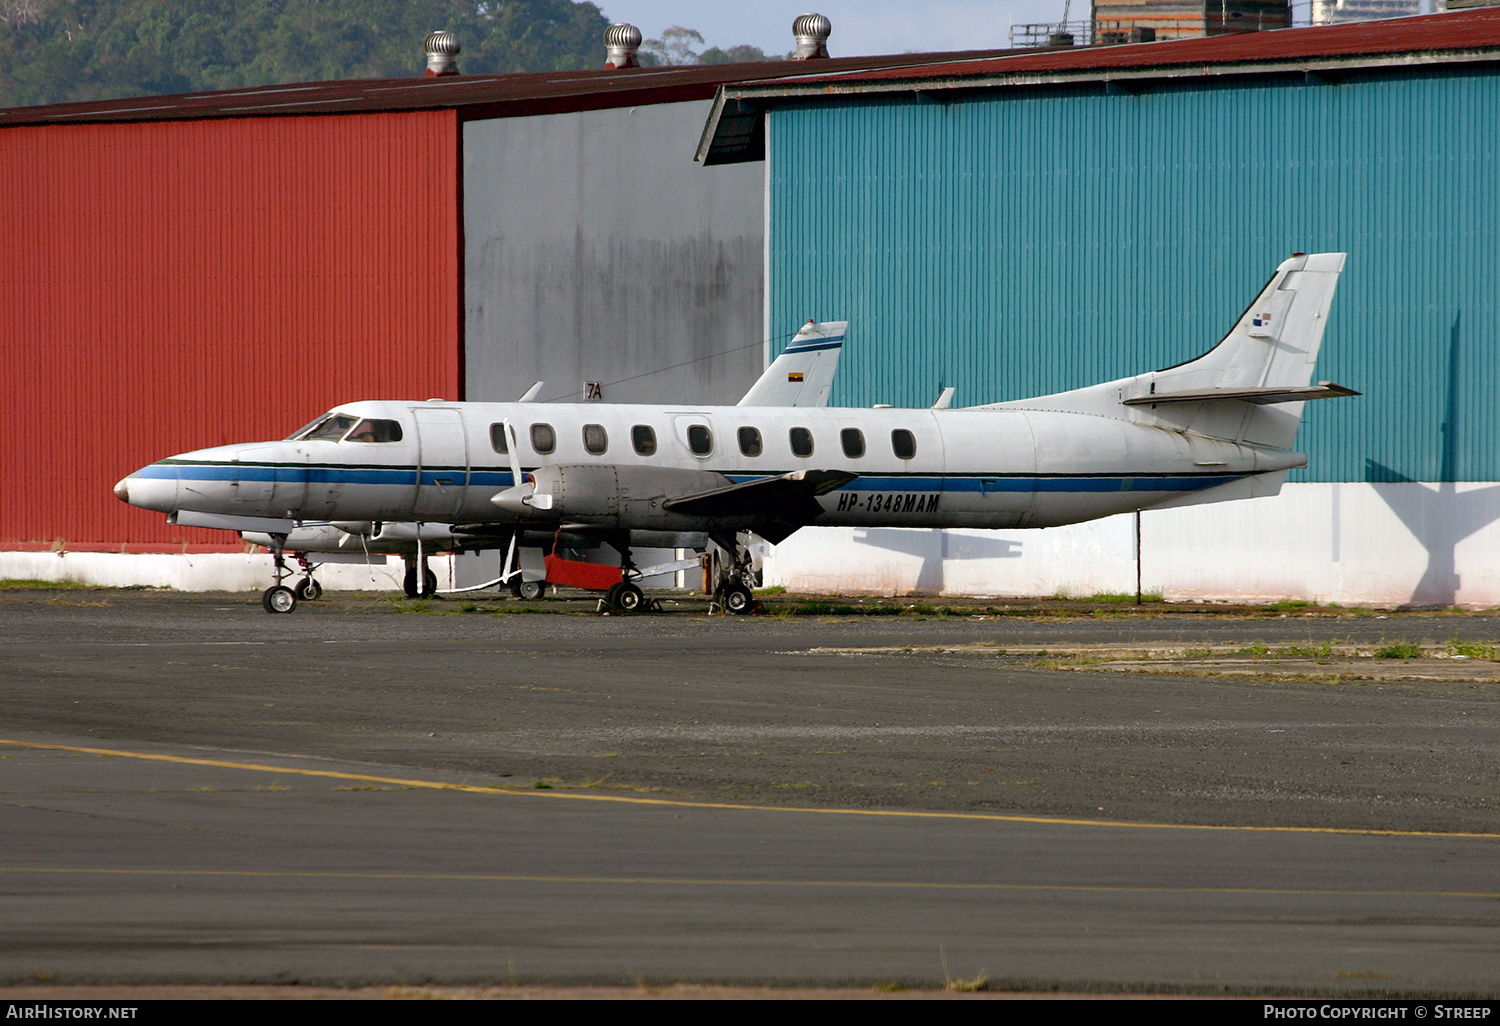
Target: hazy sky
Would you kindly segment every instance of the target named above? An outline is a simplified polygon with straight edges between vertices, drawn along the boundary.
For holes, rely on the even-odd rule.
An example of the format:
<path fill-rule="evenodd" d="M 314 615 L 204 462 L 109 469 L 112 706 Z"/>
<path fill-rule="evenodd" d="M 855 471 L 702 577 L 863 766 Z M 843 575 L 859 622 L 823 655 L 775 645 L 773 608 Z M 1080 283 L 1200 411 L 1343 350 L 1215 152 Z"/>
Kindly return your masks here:
<path fill-rule="evenodd" d="M 755 45 L 768 53 L 789 53 L 794 46 L 790 27 L 795 16 L 812 11 L 828 16 L 833 30 L 828 45 L 831 57 L 907 52 L 1002 48 L 1008 46 L 1010 24 L 1061 20 L 1065 0 L 925 0 L 921 4 L 905 0 L 780 0 L 753 2 L 722 0 L 594 0 L 612 22 L 632 22 L 648 38 L 659 38 L 662 31 L 674 24 L 697 30 L 705 38 L 705 46 Z M 1072 20 L 1088 18 L 1088 0 L 1073 0 Z"/>

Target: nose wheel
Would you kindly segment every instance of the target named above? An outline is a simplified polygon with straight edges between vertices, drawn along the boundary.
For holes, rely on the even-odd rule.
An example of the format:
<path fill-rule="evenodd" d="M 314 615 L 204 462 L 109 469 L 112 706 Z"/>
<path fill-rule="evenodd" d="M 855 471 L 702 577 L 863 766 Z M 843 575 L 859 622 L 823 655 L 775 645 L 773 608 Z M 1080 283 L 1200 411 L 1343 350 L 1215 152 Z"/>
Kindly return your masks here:
<path fill-rule="evenodd" d="M 285 535 L 272 535 L 275 584 L 263 593 L 262 602 L 264 610 L 269 613 L 289 613 L 295 610 L 298 600 L 313 601 L 321 597 L 323 590 L 321 586 L 312 576 L 314 568 L 303 553 L 294 554 L 303 577 L 289 588 L 283 582 L 295 572 L 285 563 L 283 547 L 285 540 Z"/>
<path fill-rule="evenodd" d="M 282 534 L 271 534 L 275 584 L 263 593 L 262 604 L 267 613 L 290 613 L 295 609 L 299 595 L 291 588 L 284 585 L 283 581 L 294 572 L 286 564 L 283 547 L 287 537 Z M 317 585 L 311 578 L 311 567 L 303 555 L 298 555 L 299 561 L 307 578 L 296 586 L 300 589 L 307 584 Z"/>

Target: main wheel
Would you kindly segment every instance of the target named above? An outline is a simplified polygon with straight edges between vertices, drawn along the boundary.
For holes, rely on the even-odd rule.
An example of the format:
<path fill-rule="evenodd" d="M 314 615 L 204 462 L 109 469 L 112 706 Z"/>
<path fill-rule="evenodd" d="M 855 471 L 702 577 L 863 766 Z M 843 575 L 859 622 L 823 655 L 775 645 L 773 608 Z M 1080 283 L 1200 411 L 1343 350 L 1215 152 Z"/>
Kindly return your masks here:
<path fill-rule="evenodd" d="M 614 593 L 613 604 L 624 613 L 633 613 L 641 609 L 644 598 L 641 589 L 632 583 L 626 582 L 617 586 L 618 590 Z"/>
<path fill-rule="evenodd" d="M 408 598 L 429 597 L 435 594 L 437 590 L 437 579 L 435 573 L 429 569 L 423 574 L 423 590 L 419 593 L 417 589 L 417 574 L 415 568 L 408 570 L 403 579 L 403 590 Z"/>
<path fill-rule="evenodd" d="M 738 615 L 748 614 L 753 609 L 754 601 L 751 591 L 741 583 L 734 583 L 725 587 L 723 593 L 723 605 L 728 612 Z"/>
<path fill-rule="evenodd" d="M 267 613 L 290 613 L 295 609 L 297 598 L 292 589 L 277 584 L 263 592 L 263 607 Z"/>
<path fill-rule="evenodd" d="M 318 582 L 311 578 L 305 578 L 297 583 L 293 590 L 297 598 L 304 601 L 315 601 L 321 597 L 323 590 Z"/>
<path fill-rule="evenodd" d="M 545 594 L 546 586 L 544 581 L 523 581 L 516 587 L 516 593 L 519 598 L 529 601 L 535 601 L 541 599 Z"/>

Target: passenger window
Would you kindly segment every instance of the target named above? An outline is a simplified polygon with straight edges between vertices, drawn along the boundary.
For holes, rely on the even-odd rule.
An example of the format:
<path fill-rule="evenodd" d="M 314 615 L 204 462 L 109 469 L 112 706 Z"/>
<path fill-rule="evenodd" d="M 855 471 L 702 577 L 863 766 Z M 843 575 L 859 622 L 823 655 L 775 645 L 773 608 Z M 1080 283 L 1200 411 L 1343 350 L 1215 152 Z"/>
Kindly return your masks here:
<path fill-rule="evenodd" d="M 550 454 L 554 451 L 556 443 L 555 431 L 551 425 L 543 423 L 532 424 L 530 431 L 532 446 L 535 452 L 542 455 Z"/>
<path fill-rule="evenodd" d="M 865 443 L 862 432 L 858 429 L 846 428 L 841 431 L 841 444 L 845 457 L 853 459 L 861 458 L 865 452 Z"/>
<path fill-rule="evenodd" d="M 657 445 L 654 429 L 646 425 L 635 425 L 632 429 L 632 443 L 637 454 L 644 456 L 652 456 L 656 451 Z"/>
<path fill-rule="evenodd" d="M 696 455 L 705 456 L 711 454 L 713 447 L 712 433 L 708 425 L 694 424 L 688 427 L 687 436 L 690 450 Z"/>
<path fill-rule="evenodd" d="M 593 424 L 588 424 L 583 426 L 583 438 L 584 446 L 587 452 L 594 455 L 600 455 L 606 452 L 608 445 L 607 433 L 603 425 Z"/>
<path fill-rule="evenodd" d="M 792 451 L 795 456 L 803 458 L 810 457 L 814 449 L 812 433 L 809 429 L 802 427 L 790 428 L 789 438 Z"/>
<path fill-rule="evenodd" d="M 492 448 L 496 453 L 504 455 L 509 453 L 508 437 L 503 423 L 491 424 L 490 433 Z"/>
<path fill-rule="evenodd" d="M 749 457 L 759 457 L 762 453 L 763 447 L 761 434 L 757 428 L 747 426 L 738 429 L 738 439 L 739 447 L 743 455 Z"/>
<path fill-rule="evenodd" d="M 403 435 L 399 422 L 393 420 L 375 419 L 364 419 L 349 434 L 346 440 L 354 442 L 373 443 L 401 442 Z"/>
<path fill-rule="evenodd" d="M 892 431 L 891 439 L 893 452 L 899 459 L 908 460 L 915 458 L 916 445 L 913 433 L 905 429 L 897 429 Z"/>

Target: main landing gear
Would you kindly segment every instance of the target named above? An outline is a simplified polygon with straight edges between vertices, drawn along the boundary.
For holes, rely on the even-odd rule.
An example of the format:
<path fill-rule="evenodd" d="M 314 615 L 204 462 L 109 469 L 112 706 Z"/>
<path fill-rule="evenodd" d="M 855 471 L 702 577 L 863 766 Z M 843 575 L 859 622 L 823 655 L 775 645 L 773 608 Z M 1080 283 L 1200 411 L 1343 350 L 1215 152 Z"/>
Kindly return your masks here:
<path fill-rule="evenodd" d="M 712 541 L 721 548 L 728 559 L 715 561 L 719 571 L 718 577 L 712 596 L 713 608 L 736 615 L 747 615 L 760 610 L 760 603 L 753 598 L 752 587 L 756 582 L 748 541 L 741 545 L 741 537 L 748 539 L 748 534 L 738 533 L 732 536 L 711 535 Z"/>
<path fill-rule="evenodd" d="M 628 532 L 621 532 L 615 535 L 607 535 L 605 540 L 620 553 L 621 580 L 609 587 L 605 594 L 601 611 L 608 611 L 626 615 L 631 615 L 649 610 L 652 604 L 635 581 L 642 578 L 632 558 Z"/>
<path fill-rule="evenodd" d="M 313 601 L 321 597 L 323 588 L 312 576 L 316 566 L 309 562 L 304 553 L 294 553 L 299 569 L 294 570 L 286 564 L 283 547 L 287 536 L 272 534 L 275 584 L 263 593 L 262 602 L 264 610 L 269 613 L 291 613 L 296 607 L 298 600 Z M 284 585 L 284 579 L 301 572 L 303 578 L 290 587 Z"/>
<path fill-rule="evenodd" d="M 425 556 L 416 557 L 404 556 L 405 574 L 403 580 L 404 593 L 409 598 L 425 598 L 434 595 L 437 590 L 437 579 L 435 574 L 428 566 Z M 419 567 L 421 584 L 419 589 Z"/>

